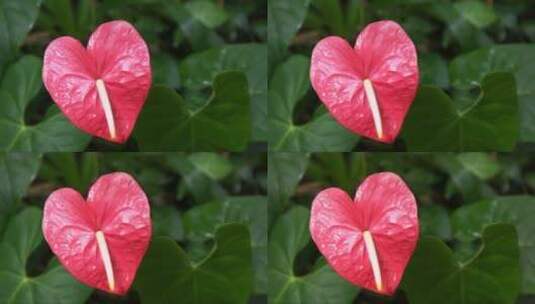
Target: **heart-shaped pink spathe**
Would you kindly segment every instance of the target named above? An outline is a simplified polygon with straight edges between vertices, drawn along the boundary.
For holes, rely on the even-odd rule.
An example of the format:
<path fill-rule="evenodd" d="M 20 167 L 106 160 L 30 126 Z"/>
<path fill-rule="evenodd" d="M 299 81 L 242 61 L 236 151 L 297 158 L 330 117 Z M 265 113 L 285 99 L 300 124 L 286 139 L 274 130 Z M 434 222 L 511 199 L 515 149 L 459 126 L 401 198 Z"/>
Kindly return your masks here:
<path fill-rule="evenodd" d="M 89 39 L 87 49 L 76 39 L 69 37 L 60 37 L 49 44 L 44 55 L 43 81 L 52 98 L 62 111 L 74 125 L 88 133 L 112 142 L 123 143 L 127 140 L 133 130 L 138 116 L 146 100 L 152 81 L 149 49 L 140 35 L 132 25 L 125 21 L 112 21 L 99 26 Z M 100 79 L 100 92 L 97 84 Z"/>
<path fill-rule="evenodd" d="M 136 181 L 128 174 L 119 172 L 101 176 L 92 186 L 88 195 L 87 201 L 75 190 L 68 188 L 64 188 L 54 191 L 45 202 L 42 228 L 44 236 L 51 249 L 65 268 L 78 280 L 90 286 L 104 291 L 121 295 L 127 293 L 134 279 L 139 265 L 147 249 L 151 236 L 151 226 L 150 209 L 147 197 Z M 106 258 L 109 258 L 112 275 L 105 268 Z M 99 242 L 97 235 L 99 232 L 105 243 Z M 108 252 L 108 257 L 102 252 L 104 248 Z"/>
<path fill-rule="evenodd" d="M 417 212 L 417 206 L 415 198 L 410 190 L 400 177 L 393 173 L 385 172 L 371 175 L 360 185 L 353 201 L 343 189 L 331 188 L 324 190 L 317 195 L 312 204 L 310 223 L 310 230 L 312 238 L 320 251 L 334 270 L 342 277 L 354 284 L 381 294 L 392 295 L 396 291 L 408 263 L 415 249 L 419 236 L 419 226 Z M 376 270 L 374 270 L 374 259 L 376 263 Z"/>
<path fill-rule="evenodd" d="M 402 28 L 395 22 L 389 20 L 370 23 L 360 34 L 353 49 L 343 38 L 332 36 L 321 40 L 315 47 L 312 54 L 310 73 L 311 82 L 314 89 L 331 114 L 341 125 L 358 134 L 381 142 L 390 143 L 394 141 L 399 133 L 406 115 L 415 97 L 419 81 L 419 75 L 417 53 L 414 44 Z"/>

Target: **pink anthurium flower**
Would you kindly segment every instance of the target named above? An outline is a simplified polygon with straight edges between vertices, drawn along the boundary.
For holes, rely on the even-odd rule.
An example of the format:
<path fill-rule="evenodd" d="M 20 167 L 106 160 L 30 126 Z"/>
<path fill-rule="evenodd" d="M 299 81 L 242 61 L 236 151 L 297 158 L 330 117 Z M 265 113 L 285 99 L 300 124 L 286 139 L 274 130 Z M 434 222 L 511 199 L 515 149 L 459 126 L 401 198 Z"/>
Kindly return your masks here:
<path fill-rule="evenodd" d="M 417 54 L 414 44 L 402 28 L 396 23 L 392 21 L 380 21 L 369 24 L 359 35 L 353 49 L 343 38 L 332 36 L 321 40 L 315 47 L 312 54 L 310 73 L 311 84 L 321 100 L 336 120 L 349 130 L 366 137 L 383 142 L 390 143 L 394 141 L 400 132 L 406 114 L 415 97 L 419 81 L 419 76 Z"/>
<path fill-rule="evenodd" d="M 52 98 L 62 111 L 75 126 L 95 136 L 118 143 L 124 143 L 129 137 L 144 103 L 151 85 L 151 70 L 149 49 L 140 35 L 132 25 L 125 21 L 112 21 L 99 26 L 89 39 L 87 49 L 78 41 L 70 37 L 61 37 L 52 41 L 47 48 L 44 56 L 43 81 Z"/>
<path fill-rule="evenodd" d="M 417 207 L 415 198 L 410 190 L 400 177 L 393 173 L 385 172 L 368 176 L 358 189 L 353 201 L 347 193 L 337 188 L 330 188 L 322 191 L 317 195 L 312 204 L 310 223 L 310 230 L 312 238 L 320 251 L 334 270 L 342 277 L 354 284 L 381 294 L 391 295 L 396 291 L 408 263 L 415 249 L 419 235 L 419 226 L 417 214 Z"/>
<path fill-rule="evenodd" d="M 150 209 L 147 197 L 141 188 L 131 176 L 125 173 L 112 173 L 100 177 L 92 186 L 86 200 L 75 190 L 68 188 L 64 188 L 54 191 L 48 198 L 45 203 L 42 228 L 44 236 L 51 249 L 65 268 L 78 280 L 92 287 L 108 292 L 122 295 L 127 293 L 135 277 L 137 269 L 147 249 L 151 235 L 151 226 Z"/>

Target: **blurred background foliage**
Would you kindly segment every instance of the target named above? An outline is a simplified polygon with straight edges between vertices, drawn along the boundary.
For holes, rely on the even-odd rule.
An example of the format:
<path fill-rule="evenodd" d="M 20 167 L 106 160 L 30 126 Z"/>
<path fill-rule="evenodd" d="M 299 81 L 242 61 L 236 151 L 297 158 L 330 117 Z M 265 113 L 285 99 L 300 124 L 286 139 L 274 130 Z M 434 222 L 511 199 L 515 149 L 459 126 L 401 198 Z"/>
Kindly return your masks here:
<path fill-rule="evenodd" d="M 275 130 L 270 137 L 270 143 L 279 151 L 301 151 L 308 152 L 364 150 L 395 151 L 509 151 L 515 148 L 530 149 L 535 138 L 535 132 L 531 126 L 534 119 L 530 114 L 535 100 L 533 92 L 533 64 L 535 45 L 535 5 L 534 1 L 450 0 L 433 1 L 425 0 L 298 0 L 294 1 L 270 0 L 268 4 L 269 20 L 268 24 L 270 92 L 269 99 L 270 127 Z M 386 145 L 363 139 L 333 126 L 334 122 L 308 84 L 309 59 L 314 45 L 323 38 L 333 35 L 342 36 L 353 46 L 358 35 L 369 23 L 386 19 L 394 20 L 402 26 L 416 45 L 419 57 L 420 83 L 426 87 L 432 86 L 433 90 L 425 89 L 421 104 L 417 96 L 413 108 L 428 103 L 424 116 L 409 112 L 406 122 L 407 128 L 393 145 Z M 496 71 L 511 72 L 516 80 L 517 96 L 505 95 L 488 95 L 502 102 L 492 121 L 494 137 L 509 138 L 514 144 L 500 142 L 496 139 L 488 138 L 478 141 L 487 131 L 474 130 L 475 135 L 467 134 L 463 148 L 463 139 L 448 133 L 447 124 L 454 120 L 448 109 L 441 108 L 437 103 L 443 91 L 451 97 L 452 108 L 460 113 L 467 112 L 486 95 L 482 85 L 484 77 Z M 502 119 L 507 105 L 514 105 L 518 98 L 519 114 L 506 117 L 512 124 L 503 123 Z M 286 78 L 287 87 L 280 87 L 277 81 L 281 78 Z M 434 135 L 439 132 L 445 135 L 437 139 Z M 303 82 L 287 80 L 293 78 L 303 79 Z M 442 120 L 446 123 L 440 124 L 435 121 Z"/>
<path fill-rule="evenodd" d="M 191 154 L 171 153 L 52 153 L 43 155 L 26 153 L 0 154 L 0 256 L 0 260 L 6 261 L 7 265 L 0 261 L 1 303 L 157 303 L 162 301 L 154 298 L 154 294 L 171 299 L 181 299 L 188 303 L 238 303 L 261 303 L 266 301 L 267 281 L 265 271 L 267 263 L 266 250 L 267 240 L 266 155 L 261 153 L 242 154 L 216 153 L 195 153 Z M 86 197 L 89 187 L 101 175 L 116 171 L 128 172 L 137 180 L 149 198 L 153 228 L 152 242 L 147 255 L 156 250 L 156 241 L 172 240 L 176 249 L 182 248 L 186 253 L 187 260 L 155 266 L 141 264 L 137 278 L 130 292 L 122 298 L 90 289 L 75 281 L 57 262 L 46 243 L 42 239 L 40 214 L 44 203 L 50 193 L 61 187 L 72 187 Z M 182 288 L 174 282 L 160 279 L 162 268 L 177 267 L 182 263 L 192 263 L 207 273 L 207 277 L 194 277 L 198 290 Z M 9 248 L 17 249 L 21 246 L 28 246 L 27 255 L 20 258 L 20 281 L 5 273 L 6 269 L 13 269 L 15 265 L 9 265 Z M 236 235 L 216 236 L 220 230 L 232 228 L 243 236 L 240 242 L 235 243 Z M 220 258 L 212 259 L 215 251 L 224 249 L 215 242 L 232 243 L 231 251 L 219 252 Z M 187 283 L 194 276 L 177 269 L 175 279 Z M 157 256 L 158 261 L 164 261 L 174 258 L 173 249 Z M 206 291 L 227 288 L 226 292 L 214 298 L 214 294 Z M 20 285 L 18 291 L 11 288 L 12 281 Z M 199 297 L 197 291 L 203 295 Z"/>
<path fill-rule="evenodd" d="M 62 115 L 51 122 L 50 113 L 57 113 L 48 94 L 39 84 L 23 77 L 30 74 L 40 75 L 41 61 L 25 69 L 16 65 L 16 61 L 29 55 L 42 58 L 46 47 L 52 40 L 61 36 L 72 36 L 78 39 L 85 45 L 91 33 L 102 23 L 119 19 L 126 20 L 135 26 L 149 46 L 153 73 L 153 86 L 164 86 L 175 91 L 183 97 L 188 110 L 195 111 L 211 103 L 213 96 L 223 98 L 229 108 L 238 113 L 243 109 L 244 121 L 236 121 L 238 131 L 234 135 L 241 140 L 240 146 L 231 146 L 229 136 L 212 139 L 210 150 L 220 150 L 235 151 L 249 148 L 253 150 L 265 150 L 266 124 L 266 93 L 267 89 L 266 72 L 266 0 L 63 0 L 26 0 L 18 1 L 2 0 L 0 4 L 0 12 L 7 17 L 0 25 L 0 37 L 4 38 L 0 45 L 0 90 L 14 95 L 16 102 L 21 104 L 21 116 L 14 119 L 18 128 L 24 134 L 17 137 L 15 132 L 4 131 L 5 142 L 0 140 L 0 150 L 29 150 L 39 152 L 99 150 L 118 151 L 206 151 L 192 144 L 182 143 L 185 139 L 183 134 L 175 134 L 174 139 L 157 146 L 144 144 L 151 141 L 142 131 L 158 138 L 179 127 L 178 120 L 155 133 L 151 127 L 159 117 L 141 115 L 139 129 L 127 143 L 119 146 L 95 138 L 91 139 L 77 130 L 58 126 L 60 120 L 70 127 Z M 247 84 L 222 97 L 219 92 L 213 93 L 213 82 L 219 76 L 228 82 L 241 84 L 242 77 L 247 77 Z M 156 97 L 146 103 L 154 105 L 159 103 L 169 115 L 177 112 L 175 104 L 159 100 Z M 77 139 L 75 145 L 68 145 L 63 142 L 47 145 L 43 133 L 49 137 L 61 137 L 66 141 Z M 0 120 L 13 119 L 10 115 L 14 110 L 7 107 L 0 108 Z M 242 91 L 247 92 L 250 98 L 239 105 L 236 100 Z M 224 75 L 225 71 L 239 71 L 240 75 Z M 16 88 L 22 96 L 10 93 L 15 90 L 12 83 L 17 83 Z M 210 132 L 206 126 L 201 132 Z M 204 139 L 194 138 L 202 144 Z"/>
<path fill-rule="evenodd" d="M 502 154 L 498 153 L 363 153 L 270 153 L 268 159 L 269 217 L 268 274 L 270 285 L 269 295 L 270 303 L 408 303 L 412 304 L 429 303 L 511 303 L 526 304 L 535 301 L 533 235 L 535 227 L 532 215 L 535 210 L 535 158 L 527 153 Z M 389 170 L 402 177 L 417 198 L 421 234 L 418 248 L 408 268 L 398 291 L 393 298 L 381 297 L 351 285 L 336 275 L 326 263 L 310 238 L 308 224 L 311 202 L 321 190 L 331 187 L 340 187 L 352 197 L 361 182 L 370 174 Z M 490 240 L 496 241 L 493 246 L 484 244 Z M 508 227 L 495 227 L 498 222 Z M 485 255 L 494 257 L 483 261 Z M 468 269 L 463 280 L 463 269 Z M 501 231 L 493 236 L 493 230 Z"/>

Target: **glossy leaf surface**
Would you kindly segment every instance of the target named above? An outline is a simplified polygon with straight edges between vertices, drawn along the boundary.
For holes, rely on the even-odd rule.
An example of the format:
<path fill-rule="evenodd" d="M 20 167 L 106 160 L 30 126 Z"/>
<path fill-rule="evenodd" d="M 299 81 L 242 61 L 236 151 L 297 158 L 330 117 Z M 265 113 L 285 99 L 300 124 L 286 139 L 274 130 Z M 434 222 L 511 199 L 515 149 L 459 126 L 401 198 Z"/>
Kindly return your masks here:
<path fill-rule="evenodd" d="M 509 73 L 494 73 L 486 76 L 481 83 L 481 94 L 466 108 L 460 109 L 454 101 L 441 89 L 431 86 L 422 86 L 408 115 L 403 134 L 409 151 L 511 151 L 515 147 L 519 132 L 518 116 L 519 116 L 514 77 Z"/>
<path fill-rule="evenodd" d="M 210 50 L 192 55 L 186 58 L 180 65 L 180 73 L 184 82 L 184 86 L 189 90 L 197 92 L 207 88 L 212 82 L 218 74 L 227 71 L 242 71 L 247 77 L 251 105 L 252 139 L 258 141 L 266 141 L 269 133 L 267 127 L 267 47 L 263 44 L 252 43 L 248 44 L 240 44 L 224 46 L 220 48 Z"/>
<path fill-rule="evenodd" d="M 435 303 L 439 304 L 454 303 L 477 304 L 514 304 L 520 289 L 520 280 L 519 253 L 515 228 L 511 225 L 505 224 L 496 224 L 488 227 L 483 231 L 481 248 L 469 261 L 460 261 L 456 260 L 450 248 L 437 238 L 427 237 L 421 240 L 409 266 L 403 283 L 403 287 L 407 294 L 410 303 L 418 304 Z"/>
<path fill-rule="evenodd" d="M 250 237 L 247 227 L 241 224 L 222 225 L 216 232 L 214 249 L 202 261 L 196 262 L 191 261 L 186 252 L 171 239 L 162 237 L 153 240 L 139 271 L 135 286 L 140 294 L 142 302 L 157 303 L 171 302 L 177 299 L 186 304 L 220 303 L 224 304 L 245 303 L 253 286 L 251 259 Z"/>
<path fill-rule="evenodd" d="M 29 276 L 26 272 L 26 265 L 32 253 L 43 239 L 40 229 L 42 212 L 35 208 L 28 208 L 12 218 L 0 242 L 0 285 L 0 302 L 8 304 L 45 304 L 66 303 L 81 304 L 86 302 L 92 290 L 78 282 L 59 264 L 52 261 L 44 272 L 36 276 Z"/>
<path fill-rule="evenodd" d="M 509 72 L 514 74 L 515 79 L 518 104 L 520 127 L 519 139 L 523 141 L 527 141 L 531 142 L 535 141 L 535 126 L 532 121 L 535 121 L 535 88 L 533 85 L 533 79 L 535 76 L 535 63 L 533 60 L 533 54 L 535 51 L 535 45 L 531 44 L 509 44 L 480 49 L 470 53 L 456 57 L 450 64 L 449 68 L 453 86 L 460 90 L 469 90 L 475 86 L 481 87 L 487 74 L 494 72 Z"/>
<path fill-rule="evenodd" d="M 246 77 L 242 72 L 223 72 L 215 77 L 213 84 L 213 93 L 203 106 L 195 110 L 191 109 L 192 104 L 186 101 L 173 90 L 160 86 L 155 86 L 151 89 L 146 106 L 140 116 L 134 135 L 142 151 L 208 151 L 222 149 L 236 151 L 244 149 L 249 141 L 251 132 L 250 102 Z"/>
<path fill-rule="evenodd" d="M 505 196 L 492 200 L 487 200 L 477 203 L 464 206 L 456 210 L 452 215 L 452 228 L 454 236 L 463 243 L 470 243 L 481 238 L 482 236 L 481 232 L 485 227 L 494 223 L 507 223 L 514 225 L 518 234 L 522 280 L 522 291 L 525 293 L 535 294 L 535 243 L 532 237 L 535 232 L 535 225 L 532 219 L 532 215 L 535 210 L 535 198 L 531 196 Z"/>

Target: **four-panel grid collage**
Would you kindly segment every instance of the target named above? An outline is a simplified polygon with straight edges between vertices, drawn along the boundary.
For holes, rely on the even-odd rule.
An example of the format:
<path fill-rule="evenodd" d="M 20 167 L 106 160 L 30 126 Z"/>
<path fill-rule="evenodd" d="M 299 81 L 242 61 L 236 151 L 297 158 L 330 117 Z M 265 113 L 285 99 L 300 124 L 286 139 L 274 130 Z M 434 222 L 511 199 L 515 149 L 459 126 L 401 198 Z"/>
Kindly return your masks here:
<path fill-rule="evenodd" d="M 535 12 L 535 2 L 527 0 L 0 0 L 0 304 L 487 304 L 535 304 Z"/>

